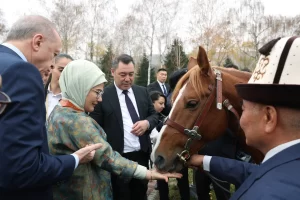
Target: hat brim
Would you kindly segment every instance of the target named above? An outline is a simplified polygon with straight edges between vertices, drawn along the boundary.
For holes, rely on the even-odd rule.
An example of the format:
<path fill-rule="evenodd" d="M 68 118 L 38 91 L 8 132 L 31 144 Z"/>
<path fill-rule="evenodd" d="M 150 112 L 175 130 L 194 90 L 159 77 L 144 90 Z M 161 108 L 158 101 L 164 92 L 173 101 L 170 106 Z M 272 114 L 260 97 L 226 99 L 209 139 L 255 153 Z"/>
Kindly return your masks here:
<path fill-rule="evenodd" d="M 235 85 L 237 92 L 240 96 L 242 98 L 249 101 L 263 104 L 268 105 L 287 107 L 294 108 L 300 108 L 300 85 L 292 85 L 272 84 L 239 84 Z"/>
<path fill-rule="evenodd" d="M 0 103 L 10 103 L 11 101 L 8 95 L 7 95 L 3 92 L 0 91 Z"/>

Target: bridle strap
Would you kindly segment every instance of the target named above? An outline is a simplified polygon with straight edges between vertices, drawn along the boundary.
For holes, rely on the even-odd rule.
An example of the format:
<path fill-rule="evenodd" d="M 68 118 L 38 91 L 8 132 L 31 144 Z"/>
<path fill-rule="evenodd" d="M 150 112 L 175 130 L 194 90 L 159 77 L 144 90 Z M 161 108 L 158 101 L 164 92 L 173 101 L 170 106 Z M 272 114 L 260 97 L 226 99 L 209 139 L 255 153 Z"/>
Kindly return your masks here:
<path fill-rule="evenodd" d="M 221 72 L 219 70 L 215 69 L 214 72 L 215 70 L 216 78 L 216 103 L 217 103 L 216 105 L 217 109 L 221 110 L 222 108 L 222 79 Z"/>
<path fill-rule="evenodd" d="M 238 121 L 240 118 L 240 117 L 237 111 L 236 110 L 231 104 L 228 99 L 225 99 L 223 103 L 223 104 L 227 109 L 228 110 L 232 112 L 235 116 L 237 119 Z"/>
<path fill-rule="evenodd" d="M 179 124 L 169 119 L 171 118 L 168 117 L 165 122 L 165 124 L 169 125 L 170 126 L 179 131 L 179 132 L 184 134 L 184 130 L 185 128 Z"/>

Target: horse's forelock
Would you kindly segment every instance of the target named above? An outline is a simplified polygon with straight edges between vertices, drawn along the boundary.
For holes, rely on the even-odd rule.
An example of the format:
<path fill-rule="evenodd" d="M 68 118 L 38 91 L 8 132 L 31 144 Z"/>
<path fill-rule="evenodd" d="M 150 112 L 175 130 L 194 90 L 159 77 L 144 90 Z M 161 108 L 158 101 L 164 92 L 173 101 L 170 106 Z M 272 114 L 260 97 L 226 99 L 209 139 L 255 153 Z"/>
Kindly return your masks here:
<path fill-rule="evenodd" d="M 201 76 L 200 69 L 199 67 L 195 67 L 190 70 L 180 79 L 178 83 L 177 83 L 172 96 L 172 102 L 174 102 L 179 93 L 180 89 L 184 86 L 187 81 L 191 84 L 195 91 L 198 97 L 199 97 L 200 99 L 204 92 L 203 88 L 203 84 L 201 80 Z"/>

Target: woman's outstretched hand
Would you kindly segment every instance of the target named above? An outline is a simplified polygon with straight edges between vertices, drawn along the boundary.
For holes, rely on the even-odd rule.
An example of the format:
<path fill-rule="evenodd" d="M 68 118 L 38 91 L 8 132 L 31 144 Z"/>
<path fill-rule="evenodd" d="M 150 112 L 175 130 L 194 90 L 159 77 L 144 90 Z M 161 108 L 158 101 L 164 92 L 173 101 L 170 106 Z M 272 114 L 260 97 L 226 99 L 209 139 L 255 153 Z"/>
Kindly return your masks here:
<path fill-rule="evenodd" d="M 149 180 L 166 180 L 164 181 L 168 182 L 168 178 L 181 178 L 182 176 L 182 174 L 178 173 L 161 173 L 157 172 L 154 168 L 154 170 L 148 170 L 146 175 L 146 179 Z"/>

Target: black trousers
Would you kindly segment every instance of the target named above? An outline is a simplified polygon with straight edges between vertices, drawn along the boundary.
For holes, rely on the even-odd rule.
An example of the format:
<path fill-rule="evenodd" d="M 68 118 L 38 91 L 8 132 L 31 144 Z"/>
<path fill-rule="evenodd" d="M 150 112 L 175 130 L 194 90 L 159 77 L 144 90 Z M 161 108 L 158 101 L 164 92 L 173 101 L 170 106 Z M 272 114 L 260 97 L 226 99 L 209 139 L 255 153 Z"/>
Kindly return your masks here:
<path fill-rule="evenodd" d="M 190 200 L 189 179 L 188 181 L 188 168 L 183 168 L 180 172 L 184 176 L 180 179 L 177 179 L 177 186 L 178 186 L 181 198 L 181 200 Z M 168 200 L 169 198 L 169 192 L 168 183 L 167 183 L 163 180 L 158 180 L 157 182 L 157 186 L 159 191 L 159 195 L 161 200 Z"/>
<path fill-rule="evenodd" d="M 113 193 L 113 199 L 116 200 L 147 200 L 147 194 L 146 194 L 148 187 L 148 180 L 141 180 L 132 178 L 131 181 L 127 182 L 127 183 L 116 175 L 112 174 L 111 173 L 111 178 Z M 123 153 L 122 156 L 128 159 L 136 162 L 139 164 L 144 166 L 148 168 L 149 154 L 141 151 L 137 151 L 135 152 Z"/>
<path fill-rule="evenodd" d="M 230 194 L 227 192 L 223 190 L 213 182 L 211 180 L 204 172 L 200 170 L 196 170 L 195 181 L 196 179 L 196 188 L 197 192 L 198 200 L 209 200 L 211 199 L 209 194 L 210 190 L 210 184 L 212 183 L 213 185 L 214 191 L 218 200 L 227 200 L 230 198 Z M 222 183 L 218 182 L 220 185 L 228 190 L 230 190 L 230 184 L 228 183 Z"/>

